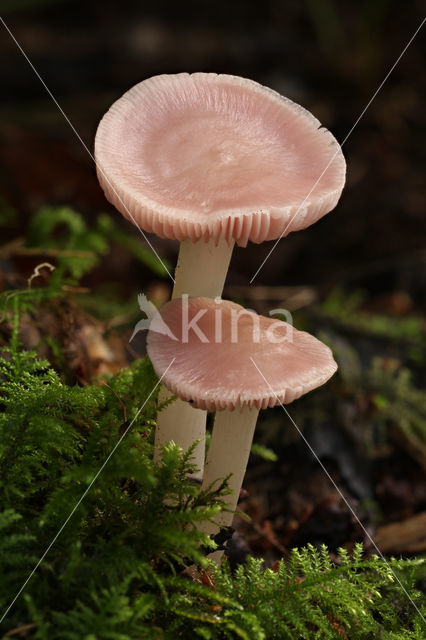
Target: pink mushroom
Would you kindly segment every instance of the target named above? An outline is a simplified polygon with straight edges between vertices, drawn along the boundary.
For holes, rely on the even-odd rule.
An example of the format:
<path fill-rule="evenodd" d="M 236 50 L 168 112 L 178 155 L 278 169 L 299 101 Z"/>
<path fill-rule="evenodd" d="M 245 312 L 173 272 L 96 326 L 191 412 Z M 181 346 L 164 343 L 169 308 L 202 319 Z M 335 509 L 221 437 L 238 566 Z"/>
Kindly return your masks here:
<path fill-rule="evenodd" d="M 100 122 L 96 135 L 95 150 L 98 178 L 108 200 L 128 219 L 146 231 L 181 241 L 173 294 L 174 299 L 182 295 L 215 297 L 221 295 L 234 243 L 245 246 L 249 240 L 256 243 L 277 238 L 310 225 L 334 208 L 340 196 L 345 181 L 345 162 L 339 146 L 332 134 L 308 111 L 272 90 L 246 78 L 208 73 L 180 74 L 155 76 L 136 85 L 115 102 Z M 203 466 L 205 415 L 179 402 L 171 405 L 160 414 L 156 439 L 157 444 L 173 439 L 185 449 L 197 439 L 201 440 L 197 456 L 199 468 Z"/>
<path fill-rule="evenodd" d="M 204 489 L 222 481 L 231 473 L 229 485 L 233 493 L 228 499 L 229 512 L 222 512 L 216 524 L 211 524 L 204 530 L 208 533 L 215 533 L 219 527 L 231 525 L 247 463 L 259 410 L 279 404 L 287 404 L 323 384 L 333 375 L 337 368 L 330 349 L 310 334 L 295 329 L 287 323 L 255 314 L 234 303 L 200 297 L 170 301 L 161 310 L 161 318 L 174 336 L 158 333 L 155 321 L 148 332 L 148 352 L 157 375 L 162 376 L 165 386 L 182 399 L 201 409 L 217 411 L 202 484 Z"/>

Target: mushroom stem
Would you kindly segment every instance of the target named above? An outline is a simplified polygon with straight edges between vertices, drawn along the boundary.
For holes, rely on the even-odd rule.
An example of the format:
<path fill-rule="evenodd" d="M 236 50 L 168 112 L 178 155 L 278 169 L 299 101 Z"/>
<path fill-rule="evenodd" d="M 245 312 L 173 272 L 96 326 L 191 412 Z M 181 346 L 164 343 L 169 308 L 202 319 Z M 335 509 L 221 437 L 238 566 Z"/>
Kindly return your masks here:
<path fill-rule="evenodd" d="M 212 435 L 205 466 L 205 471 L 201 490 L 207 490 L 210 486 L 216 490 L 225 478 L 232 474 L 228 480 L 228 486 L 233 492 L 225 498 L 227 510 L 221 512 L 215 523 L 207 522 L 201 526 L 201 530 L 209 535 L 217 533 L 221 527 L 230 526 L 233 520 L 250 453 L 255 428 L 259 412 L 258 409 L 245 406 L 239 411 L 224 410 L 216 413 L 214 423 Z M 222 552 L 215 552 L 209 557 L 218 562 L 222 556 Z"/>
<path fill-rule="evenodd" d="M 192 407 L 189 403 L 177 397 L 173 402 L 161 410 L 158 415 L 155 436 L 154 461 L 159 462 L 161 455 L 161 447 L 171 441 L 174 441 L 185 453 L 197 440 L 198 442 L 192 455 L 192 461 L 196 466 L 198 471 L 191 476 L 195 479 L 201 480 L 203 474 L 205 451 L 206 411 Z M 163 387 L 160 392 L 159 397 L 160 404 L 173 396 L 168 390 Z"/>
<path fill-rule="evenodd" d="M 234 240 L 228 241 L 221 237 L 217 243 L 212 238 L 207 242 L 200 240 L 195 243 L 188 239 L 181 242 L 178 260 L 175 275 L 175 281 L 172 298 L 179 298 L 186 294 L 190 296 L 201 296 L 213 298 L 221 296 L 234 245 Z M 160 447 L 172 440 L 186 452 L 195 441 L 199 441 L 193 452 L 193 461 L 199 471 L 192 476 L 196 479 L 201 479 L 203 475 L 205 446 L 206 411 L 194 408 L 188 403 L 178 398 L 160 412 L 158 416 L 155 437 L 155 449 L 154 460 L 158 462 L 160 455 Z M 163 402 L 173 394 L 162 388 L 158 401 Z"/>
<path fill-rule="evenodd" d="M 234 240 L 229 242 L 222 237 L 217 242 L 212 238 L 207 242 L 200 240 L 195 243 L 188 239 L 181 241 L 177 265 L 175 273 L 175 281 L 172 298 L 181 298 L 184 294 L 195 297 L 201 296 L 212 298 L 221 296 L 234 245 Z"/>

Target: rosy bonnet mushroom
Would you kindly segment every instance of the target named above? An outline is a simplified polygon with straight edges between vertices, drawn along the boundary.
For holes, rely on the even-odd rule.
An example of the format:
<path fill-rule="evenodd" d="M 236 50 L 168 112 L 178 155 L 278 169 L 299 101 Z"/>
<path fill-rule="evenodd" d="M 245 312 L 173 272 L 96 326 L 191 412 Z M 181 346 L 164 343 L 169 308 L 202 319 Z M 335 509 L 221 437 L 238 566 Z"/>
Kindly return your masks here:
<path fill-rule="evenodd" d="M 256 243 L 277 238 L 310 225 L 334 208 L 344 186 L 345 162 L 339 146 L 332 134 L 308 111 L 272 90 L 251 80 L 229 75 L 209 73 L 180 74 L 152 77 L 136 85 L 115 102 L 100 122 L 96 135 L 95 150 L 98 178 L 107 198 L 125 217 L 145 231 L 166 238 L 178 239 L 181 243 L 173 293 L 174 299 L 183 295 L 215 297 L 221 295 L 234 243 L 245 246 L 249 240 Z M 186 450 L 197 438 L 201 440 L 197 456 L 198 467 L 203 466 L 205 414 L 177 401 L 160 414 L 156 440 L 157 444 L 173 439 Z"/>
<path fill-rule="evenodd" d="M 161 321 L 167 325 L 172 334 L 157 331 L 155 321 L 148 332 L 147 349 L 157 375 L 162 376 L 164 385 L 183 400 L 200 409 L 216 412 L 202 485 L 205 489 L 221 481 L 231 474 L 229 484 L 233 494 L 227 498 L 228 511 L 222 512 L 216 523 L 204 527 L 205 533 L 216 533 L 219 527 L 231 524 L 245 472 L 259 410 L 281 404 L 287 404 L 323 384 L 333 375 L 337 368 L 330 349 L 310 334 L 297 330 L 283 321 L 258 315 L 232 302 L 201 298 L 177 299 L 167 303 L 160 311 Z"/>

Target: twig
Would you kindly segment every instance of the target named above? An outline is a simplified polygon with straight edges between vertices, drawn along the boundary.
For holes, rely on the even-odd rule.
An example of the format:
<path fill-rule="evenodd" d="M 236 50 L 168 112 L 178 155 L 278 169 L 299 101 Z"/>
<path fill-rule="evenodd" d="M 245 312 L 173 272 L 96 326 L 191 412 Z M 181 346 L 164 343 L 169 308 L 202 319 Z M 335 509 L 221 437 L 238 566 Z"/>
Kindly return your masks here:
<path fill-rule="evenodd" d="M 49 263 L 47 261 L 36 266 L 33 273 L 28 280 L 28 289 L 31 289 L 32 282 L 33 280 L 41 275 L 40 270 L 43 268 L 47 268 L 51 271 L 55 271 L 55 267 Z"/>
<path fill-rule="evenodd" d="M 31 623 L 29 624 L 25 624 L 15 628 L 7 632 L 4 636 L 5 638 L 14 636 L 19 635 L 27 635 L 27 631 L 29 631 L 35 628 L 37 624 Z"/>
<path fill-rule="evenodd" d="M 6 258 L 12 255 L 25 256 L 43 256 L 57 258 L 65 258 L 69 257 L 84 258 L 92 258 L 97 256 L 93 251 L 73 249 L 63 249 L 43 247 L 24 247 L 25 239 L 22 237 L 18 237 L 2 247 L 0 250 L 0 257 Z"/>

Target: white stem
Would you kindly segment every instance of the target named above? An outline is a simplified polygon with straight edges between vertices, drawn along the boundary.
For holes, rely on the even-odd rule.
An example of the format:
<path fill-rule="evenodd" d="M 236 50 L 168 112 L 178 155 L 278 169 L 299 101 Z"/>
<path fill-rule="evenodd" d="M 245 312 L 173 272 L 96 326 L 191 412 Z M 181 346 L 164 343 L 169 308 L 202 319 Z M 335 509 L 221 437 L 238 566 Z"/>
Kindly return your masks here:
<path fill-rule="evenodd" d="M 198 470 L 192 477 L 198 480 L 202 479 L 204 465 L 205 447 L 206 411 L 194 408 L 187 402 L 177 398 L 169 405 L 160 411 L 157 418 L 157 425 L 155 433 L 155 442 L 154 459 L 157 463 L 160 458 L 160 448 L 172 440 L 186 452 L 195 441 L 199 441 L 193 452 L 192 459 Z M 160 392 L 159 397 L 159 403 L 163 402 L 172 395 L 168 390 L 163 387 Z"/>
<path fill-rule="evenodd" d="M 228 481 L 228 485 L 232 491 L 230 495 L 225 497 L 227 507 L 231 511 L 222 511 L 218 517 L 215 524 L 208 522 L 201 526 L 202 531 L 208 534 L 216 534 L 222 526 L 231 526 L 236 508 L 250 453 L 255 428 L 259 411 L 254 408 L 245 407 L 240 411 L 221 411 L 216 413 L 211 440 L 207 457 L 202 485 L 202 489 L 206 490 L 212 485 L 213 489 L 218 488 L 223 480 L 230 474 L 232 474 Z M 219 562 L 223 552 L 216 552 L 209 557 Z"/>
<path fill-rule="evenodd" d="M 185 294 L 191 296 L 215 298 L 221 296 L 233 249 L 234 241 L 228 242 L 221 238 L 216 246 L 214 239 L 207 242 L 201 240 L 195 243 L 185 240 L 181 242 L 178 260 L 175 275 L 175 281 L 172 298 L 178 298 Z M 172 440 L 185 451 L 197 440 L 200 440 L 193 454 L 193 460 L 199 471 L 193 478 L 201 479 L 203 474 L 205 450 L 206 411 L 192 408 L 187 402 L 177 399 L 158 414 L 155 438 L 156 446 L 154 460 L 159 461 L 159 447 Z M 160 393 L 160 403 L 171 395 L 164 388 Z"/>
<path fill-rule="evenodd" d="M 205 297 L 214 298 L 222 293 L 234 245 L 233 239 L 229 244 L 223 237 L 216 245 L 213 239 L 206 242 L 200 240 L 194 243 L 189 240 L 185 240 L 181 242 L 177 265 L 175 273 L 175 281 L 172 298 L 180 298 L 184 294 L 194 297 Z"/>

